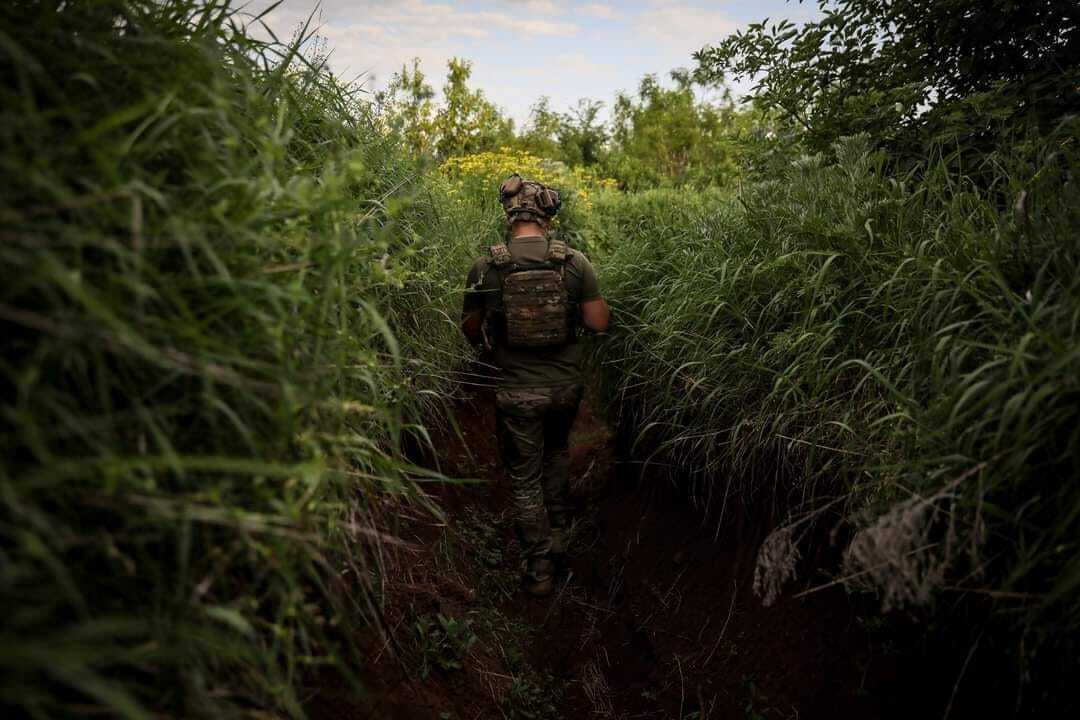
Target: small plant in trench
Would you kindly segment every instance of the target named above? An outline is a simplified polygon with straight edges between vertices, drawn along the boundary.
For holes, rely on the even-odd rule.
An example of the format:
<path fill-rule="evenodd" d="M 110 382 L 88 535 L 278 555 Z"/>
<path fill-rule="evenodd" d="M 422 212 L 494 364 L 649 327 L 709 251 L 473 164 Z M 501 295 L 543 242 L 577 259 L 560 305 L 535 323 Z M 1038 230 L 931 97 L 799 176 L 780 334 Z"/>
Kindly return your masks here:
<path fill-rule="evenodd" d="M 744 678 L 744 687 L 746 691 L 747 699 L 744 707 L 744 711 L 746 720 L 765 720 L 767 709 L 768 697 L 764 694 L 755 682 L 753 678 Z"/>
<path fill-rule="evenodd" d="M 508 671 L 514 674 L 525 667 L 524 643 L 530 636 L 530 628 L 519 619 L 509 618 L 497 608 L 486 606 L 476 612 L 473 627 L 482 638 L 487 645 L 497 648 Z"/>
<path fill-rule="evenodd" d="M 436 667 L 445 672 L 460 669 L 464 659 L 477 639 L 469 621 L 445 616 L 441 613 L 436 615 L 426 614 L 422 615 L 415 621 L 414 628 L 421 657 L 421 677 L 426 679 Z"/>
<path fill-rule="evenodd" d="M 564 684 L 549 673 L 528 672 L 515 677 L 508 693 L 504 700 L 504 712 L 508 718 L 528 720 L 555 720 L 562 717 L 559 710 L 565 690 Z"/>
<path fill-rule="evenodd" d="M 471 519 L 458 526 L 455 539 L 460 542 L 460 550 L 467 561 L 476 563 L 478 571 L 476 590 L 481 597 L 487 599 L 511 597 L 516 586 L 517 576 L 514 568 L 507 563 L 506 544 L 503 529 L 504 521 L 481 509 L 473 507 L 468 509 L 467 516 Z"/>
<path fill-rule="evenodd" d="M 470 553 L 484 566 L 490 568 L 496 568 L 502 565 L 504 560 L 503 543 L 500 531 L 496 521 L 488 515 L 478 512 L 474 507 L 469 513 L 473 520 L 460 526 L 459 532 Z"/>

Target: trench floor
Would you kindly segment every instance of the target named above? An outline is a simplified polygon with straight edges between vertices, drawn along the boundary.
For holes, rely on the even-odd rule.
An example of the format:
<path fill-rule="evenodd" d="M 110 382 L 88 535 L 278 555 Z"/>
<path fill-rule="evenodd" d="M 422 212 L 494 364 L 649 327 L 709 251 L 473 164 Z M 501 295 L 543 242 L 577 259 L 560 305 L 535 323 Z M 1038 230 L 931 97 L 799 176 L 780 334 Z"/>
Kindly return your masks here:
<path fill-rule="evenodd" d="M 449 476 L 475 478 L 477 483 L 432 487 L 431 494 L 447 515 L 444 522 L 419 514 L 399 530 L 406 545 L 387 560 L 384 633 L 372 638 L 362 681 L 368 692 L 362 697 L 342 684 L 320 684 L 307 704 L 314 718 L 430 718 L 444 720 L 595 718 L 719 719 L 724 718 L 900 718 L 940 716 L 955 678 L 947 674 L 911 693 L 912 654 L 897 652 L 871 623 L 861 621 L 851 598 L 838 586 L 795 598 L 800 591 L 827 583 L 828 577 L 806 578 L 766 609 L 752 589 L 757 546 L 765 532 L 736 517 L 718 533 L 668 481 L 643 477 L 638 462 L 619 460 L 614 435 L 586 401 L 572 434 L 572 488 L 578 508 L 567 571 L 551 598 L 531 599 L 519 591 L 517 547 L 510 518 L 510 497 L 495 448 L 493 399 L 483 393 L 454 407 L 460 434 L 448 431 L 437 440 L 439 468 Z"/>

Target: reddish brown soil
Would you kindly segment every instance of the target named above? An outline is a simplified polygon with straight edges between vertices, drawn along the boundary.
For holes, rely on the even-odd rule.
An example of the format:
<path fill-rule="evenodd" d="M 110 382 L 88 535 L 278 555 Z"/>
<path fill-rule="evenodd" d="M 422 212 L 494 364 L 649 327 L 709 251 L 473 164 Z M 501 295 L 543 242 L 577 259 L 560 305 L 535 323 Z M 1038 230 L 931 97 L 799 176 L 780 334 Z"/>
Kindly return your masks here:
<path fill-rule="evenodd" d="M 465 444 L 449 431 L 438 440 L 440 469 L 450 476 L 483 478 L 485 484 L 433 486 L 432 495 L 447 512 L 446 526 L 419 516 L 402 530 L 402 537 L 414 547 L 392 559 L 384 618 L 396 641 L 373 637 L 362 681 L 369 691 L 363 699 L 340 681 L 320 683 L 308 706 L 315 718 L 451 718 L 468 720 L 505 717 L 622 718 L 902 718 L 941 715 L 956 676 L 944 676 L 929 685 L 912 685 L 899 660 L 861 628 L 843 590 L 832 588 L 797 599 L 790 593 L 766 609 L 751 590 L 757 543 L 741 522 L 743 540 L 702 525 L 699 514 L 671 490 L 668 481 L 638 479 L 634 463 L 618 463 L 613 435 L 588 407 L 583 408 L 572 434 L 572 483 L 580 511 L 567 575 L 551 599 L 530 599 L 511 585 L 491 594 L 492 579 L 516 574 L 517 554 L 509 517 L 508 490 L 496 457 L 492 400 L 484 395 L 454 408 Z M 434 671 L 421 680 L 411 632 L 416 617 L 425 614 L 476 620 L 492 607 L 514 627 L 504 633 L 480 631 L 460 669 Z M 514 713 L 510 696 L 524 669 L 562 689 L 556 709 L 545 714 Z M 504 556 L 498 568 L 470 556 L 467 529 L 480 515 L 492 519 Z M 506 645 L 516 632 L 525 656 L 518 660 Z"/>

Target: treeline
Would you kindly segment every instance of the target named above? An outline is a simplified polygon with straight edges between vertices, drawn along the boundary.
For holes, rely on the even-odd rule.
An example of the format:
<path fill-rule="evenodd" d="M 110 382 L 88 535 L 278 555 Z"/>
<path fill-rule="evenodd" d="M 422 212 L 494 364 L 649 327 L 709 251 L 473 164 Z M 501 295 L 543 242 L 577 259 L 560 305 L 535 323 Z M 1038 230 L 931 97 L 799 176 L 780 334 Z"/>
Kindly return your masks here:
<path fill-rule="evenodd" d="M 654 75 L 643 77 L 635 93 L 618 92 L 606 120 L 604 102 L 585 98 L 566 111 L 554 110 L 548 97 L 540 97 L 532 107 L 527 123 L 518 129 L 480 90 L 469 87 L 471 63 L 455 57 L 448 62 L 448 71 L 439 97 L 416 59 L 394 75 L 386 90 L 376 94 L 376 106 L 384 125 L 401 135 L 407 147 L 419 157 L 441 162 L 452 158 L 511 148 L 615 179 L 623 190 L 635 191 L 652 187 L 730 185 L 738 178 L 745 148 L 769 133 L 767 115 L 737 105 L 720 80 L 700 80 L 687 70 L 673 70 L 667 84 Z M 715 102 L 705 98 L 716 94 Z"/>

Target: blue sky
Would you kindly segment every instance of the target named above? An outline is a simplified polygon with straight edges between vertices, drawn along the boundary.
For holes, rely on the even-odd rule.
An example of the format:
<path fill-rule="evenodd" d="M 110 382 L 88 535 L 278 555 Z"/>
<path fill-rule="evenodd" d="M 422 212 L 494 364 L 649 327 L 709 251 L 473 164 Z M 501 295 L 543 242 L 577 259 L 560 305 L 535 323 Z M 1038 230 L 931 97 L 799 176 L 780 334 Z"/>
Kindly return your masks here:
<path fill-rule="evenodd" d="M 541 95 L 549 96 L 555 109 L 564 110 L 584 96 L 610 104 L 617 90 L 633 90 L 646 73 L 665 75 L 672 68 L 693 66 L 692 52 L 752 22 L 785 17 L 801 22 L 818 14 L 816 1 L 774 0 L 699 2 L 693 0 L 616 2 L 560 2 L 556 0 L 502 0 L 498 2 L 446 2 L 439 0 L 321 0 L 284 0 L 266 19 L 268 26 L 285 39 L 316 8 L 319 30 L 332 47 L 331 64 L 340 75 L 351 78 L 362 74 L 368 87 L 381 88 L 402 65 L 417 56 L 436 91 L 442 86 L 447 58 L 458 56 L 473 61 L 473 84 L 519 123 L 527 118 L 530 105 Z M 255 12 L 270 4 L 269 0 L 251 0 L 247 8 Z"/>

